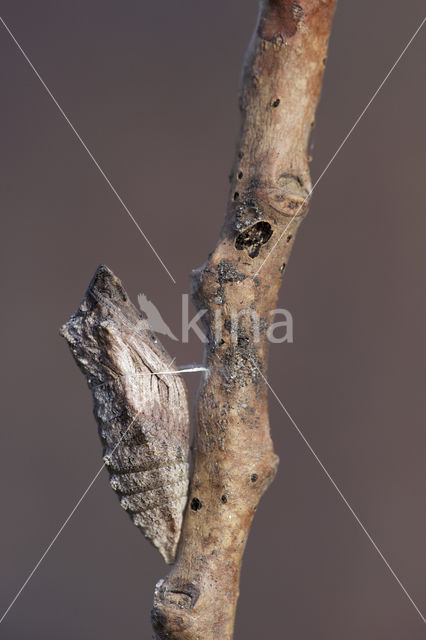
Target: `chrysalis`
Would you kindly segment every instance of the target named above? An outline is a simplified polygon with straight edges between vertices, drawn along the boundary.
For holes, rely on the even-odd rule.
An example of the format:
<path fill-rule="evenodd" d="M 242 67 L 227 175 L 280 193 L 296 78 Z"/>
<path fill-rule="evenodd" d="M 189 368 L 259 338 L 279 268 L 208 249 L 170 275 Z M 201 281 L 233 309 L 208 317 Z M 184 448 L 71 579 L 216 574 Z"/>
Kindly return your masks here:
<path fill-rule="evenodd" d="M 110 473 L 110 484 L 119 497 L 121 505 L 130 515 L 134 523 L 157 548 L 168 563 L 173 562 L 182 524 L 182 514 L 187 500 L 188 484 L 189 422 L 186 392 L 182 378 L 176 374 L 172 361 L 129 299 L 120 282 L 108 268 L 101 265 L 97 270 L 78 310 L 62 328 L 61 333 L 67 340 L 74 358 L 86 377 L 94 398 L 94 412 L 104 450 L 104 461 Z"/>

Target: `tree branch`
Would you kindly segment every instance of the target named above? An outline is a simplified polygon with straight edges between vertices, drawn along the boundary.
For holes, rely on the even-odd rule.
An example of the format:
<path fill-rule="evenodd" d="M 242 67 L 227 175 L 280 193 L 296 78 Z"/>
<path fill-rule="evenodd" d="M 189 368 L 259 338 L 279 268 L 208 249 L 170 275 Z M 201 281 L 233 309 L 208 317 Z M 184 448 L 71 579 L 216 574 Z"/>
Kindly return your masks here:
<path fill-rule="evenodd" d="M 308 165 L 307 146 L 321 87 L 330 29 L 336 0 L 265 0 L 261 5 L 257 26 L 246 58 L 240 100 L 242 124 L 233 173 L 227 212 L 217 247 L 202 268 L 193 274 L 193 298 L 199 308 L 207 309 L 204 319 L 208 340 L 205 359 L 209 373 L 199 390 L 194 468 L 176 563 L 167 578 L 157 584 L 152 615 L 157 640 L 228 640 L 232 639 L 242 557 L 251 522 L 259 500 L 275 475 L 278 461 L 270 438 L 266 389 L 263 377 L 266 373 L 267 345 L 266 333 L 275 307 L 282 275 L 289 258 L 297 230 L 307 210 L 311 185 Z M 260 341 L 255 338 L 252 318 L 254 310 L 259 316 Z"/>
<path fill-rule="evenodd" d="M 80 306 L 62 330 L 93 394 L 95 413 L 104 449 L 104 461 L 112 475 L 111 484 L 134 522 L 155 545 L 168 563 L 174 560 L 179 539 L 177 559 L 167 578 L 156 585 L 152 618 L 156 640 L 232 640 L 242 557 L 253 515 L 261 497 L 275 475 L 278 462 L 270 437 L 265 379 L 269 332 L 280 284 L 300 224 L 307 211 L 311 188 L 308 165 L 307 146 L 322 82 L 328 39 L 336 0 L 263 0 L 244 68 L 240 100 L 242 120 L 226 216 L 215 251 L 193 276 L 193 300 L 198 307 L 207 311 L 203 318 L 208 339 L 205 356 L 207 371 L 200 388 L 194 450 L 194 466 L 182 530 L 181 523 L 187 495 L 188 475 L 189 424 L 185 388 L 169 357 L 129 299 L 119 280 L 104 266 L 99 267 Z"/>

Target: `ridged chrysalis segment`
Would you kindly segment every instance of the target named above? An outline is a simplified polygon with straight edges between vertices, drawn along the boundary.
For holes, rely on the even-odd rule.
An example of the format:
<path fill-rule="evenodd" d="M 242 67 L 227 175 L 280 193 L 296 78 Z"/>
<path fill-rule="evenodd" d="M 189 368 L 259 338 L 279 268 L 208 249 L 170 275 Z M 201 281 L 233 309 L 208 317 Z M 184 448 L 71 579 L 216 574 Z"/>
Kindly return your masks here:
<path fill-rule="evenodd" d="M 177 374 L 170 358 L 129 299 L 120 282 L 106 266 L 99 266 L 78 310 L 62 328 L 61 333 L 67 340 L 74 358 L 86 377 L 94 398 L 94 412 L 104 449 L 104 462 L 111 475 L 110 484 L 119 497 L 122 506 L 130 515 L 135 525 L 141 528 L 145 536 L 156 546 L 167 562 L 173 562 L 179 538 L 188 489 L 189 422 L 186 392 L 182 378 Z"/>

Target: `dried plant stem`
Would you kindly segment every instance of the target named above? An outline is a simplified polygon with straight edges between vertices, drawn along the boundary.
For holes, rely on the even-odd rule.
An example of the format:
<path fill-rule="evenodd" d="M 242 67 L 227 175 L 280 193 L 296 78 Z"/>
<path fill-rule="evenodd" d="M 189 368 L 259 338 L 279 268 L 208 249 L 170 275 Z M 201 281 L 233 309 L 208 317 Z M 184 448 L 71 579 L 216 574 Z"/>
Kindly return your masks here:
<path fill-rule="evenodd" d="M 217 246 L 205 264 L 193 276 L 193 296 L 197 305 L 209 311 L 204 317 L 209 341 L 206 348 L 206 366 L 209 371 L 199 392 L 194 468 L 177 559 L 168 577 L 157 584 L 152 619 L 156 639 L 173 640 L 228 640 L 232 639 L 242 557 L 251 522 L 259 500 L 274 476 L 278 463 L 269 433 L 267 392 L 262 374 L 266 373 L 267 346 L 266 331 L 272 320 L 270 311 L 275 308 L 282 275 L 289 258 L 297 230 L 307 210 L 311 185 L 308 165 L 307 146 L 321 87 L 329 36 L 336 0 L 264 0 L 261 5 L 257 26 L 246 58 L 240 100 L 242 124 L 233 173 L 227 213 Z M 251 318 L 247 310 L 254 310 L 260 319 L 261 334 L 259 342 L 254 339 Z M 222 339 L 217 341 L 214 326 L 220 316 Z M 229 321 L 241 312 L 237 326 Z"/>

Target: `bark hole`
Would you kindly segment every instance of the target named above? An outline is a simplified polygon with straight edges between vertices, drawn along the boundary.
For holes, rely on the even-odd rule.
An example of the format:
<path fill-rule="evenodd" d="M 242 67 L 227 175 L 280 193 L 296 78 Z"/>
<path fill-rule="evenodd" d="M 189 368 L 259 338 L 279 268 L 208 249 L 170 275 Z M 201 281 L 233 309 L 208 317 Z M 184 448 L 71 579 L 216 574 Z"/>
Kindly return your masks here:
<path fill-rule="evenodd" d="M 193 511 L 197 511 L 201 509 L 202 508 L 202 504 L 200 500 L 198 498 L 194 497 L 191 502 L 191 508 Z"/>
<path fill-rule="evenodd" d="M 267 222 L 263 221 L 259 221 L 238 235 L 235 242 L 235 246 L 237 250 L 241 250 L 246 249 L 250 258 L 255 258 L 259 253 L 261 246 L 268 242 L 273 233 L 271 225 Z"/>

